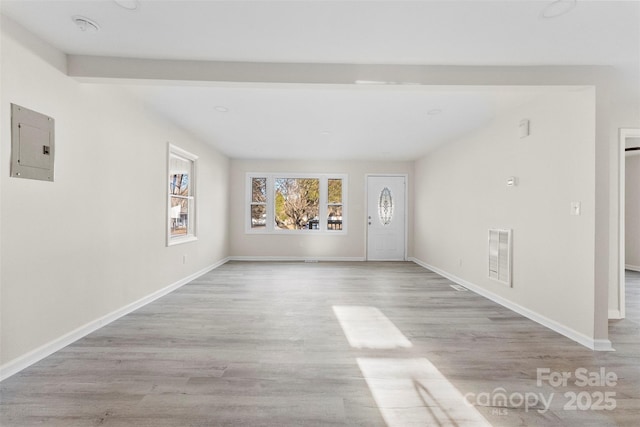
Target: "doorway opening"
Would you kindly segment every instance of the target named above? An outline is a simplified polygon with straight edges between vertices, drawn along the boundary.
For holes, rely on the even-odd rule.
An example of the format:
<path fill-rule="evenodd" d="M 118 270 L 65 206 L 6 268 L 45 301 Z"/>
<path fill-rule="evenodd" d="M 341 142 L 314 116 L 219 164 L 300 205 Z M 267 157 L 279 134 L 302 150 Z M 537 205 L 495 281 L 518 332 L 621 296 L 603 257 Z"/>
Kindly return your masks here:
<path fill-rule="evenodd" d="M 626 317 L 626 300 L 625 296 L 626 292 L 626 268 L 637 268 L 639 267 L 627 264 L 627 226 L 626 222 L 627 194 L 627 190 L 632 183 L 627 181 L 627 159 L 633 156 L 640 156 L 640 150 L 635 150 L 640 147 L 640 129 L 632 129 L 624 128 L 619 130 L 619 215 L 618 219 L 619 223 L 619 265 L 617 295 L 617 308 L 612 308 L 610 304 L 609 319 L 622 319 Z M 640 189 L 637 184 L 633 183 L 634 187 L 640 198 Z"/>

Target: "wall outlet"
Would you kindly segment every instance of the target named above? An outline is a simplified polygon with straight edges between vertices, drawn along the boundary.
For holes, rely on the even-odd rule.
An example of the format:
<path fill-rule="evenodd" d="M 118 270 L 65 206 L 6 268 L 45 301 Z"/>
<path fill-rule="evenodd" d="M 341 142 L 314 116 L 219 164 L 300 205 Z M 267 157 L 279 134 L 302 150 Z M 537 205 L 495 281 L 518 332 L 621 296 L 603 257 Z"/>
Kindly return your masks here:
<path fill-rule="evenodd" d="M 182 258 L 182 263 L 185 264 L 187 263 L 187 256 L 185 253 Z"/>

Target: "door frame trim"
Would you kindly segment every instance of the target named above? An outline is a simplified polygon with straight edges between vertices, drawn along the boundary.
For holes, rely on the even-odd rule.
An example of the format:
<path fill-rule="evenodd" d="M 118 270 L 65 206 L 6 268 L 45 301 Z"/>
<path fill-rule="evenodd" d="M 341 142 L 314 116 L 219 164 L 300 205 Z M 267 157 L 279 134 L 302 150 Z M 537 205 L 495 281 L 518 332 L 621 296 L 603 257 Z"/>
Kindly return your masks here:
<path fill-rule="evenodd" d="M 618 155 L 618 232 L 618 255 L 619 259 L 618 270 L 618 293 L 617 310 L 609 308 L 609 319 L 622 319 L 626 317 L 626 299 L 625 295 L 626 291 L 625 270 L 625 208 L 626 175 L 625 177 L 626 161 L 625 150 L 627 138 L 635 138 L 640 137 L 640 129 L 634 128 L 619 128 Z"/>
<path fill-rule="evenodd" d="M 366 173 L 365 176 L 364 194 L 365 206 L 363 220 L 364 218 L 364 248 L 365 260 L 369 262 L 368 243 L 368 181 L 369 177 L 400 177 L 404 178 L 405 187 L 404 188 L 404 253 L 403 260 L 408 261 L 408 203 L 409 191 L 408 193 L 409 178 L 408 174 L 398 173 Z"/>

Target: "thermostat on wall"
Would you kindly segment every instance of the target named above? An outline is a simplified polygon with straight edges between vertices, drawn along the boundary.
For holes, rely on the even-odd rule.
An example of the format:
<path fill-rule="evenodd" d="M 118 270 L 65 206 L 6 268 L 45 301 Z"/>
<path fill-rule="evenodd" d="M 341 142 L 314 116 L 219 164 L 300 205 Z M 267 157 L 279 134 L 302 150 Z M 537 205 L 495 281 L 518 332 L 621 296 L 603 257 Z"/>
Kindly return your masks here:
<path fill-rule="evenodd" d="M 11 124 L 12 146 L 10 173 L 12 177 L 50 181 L 54 181 L 54 155 L 55 151 L 54 122 L 53 118 L 11 103 Z"/>

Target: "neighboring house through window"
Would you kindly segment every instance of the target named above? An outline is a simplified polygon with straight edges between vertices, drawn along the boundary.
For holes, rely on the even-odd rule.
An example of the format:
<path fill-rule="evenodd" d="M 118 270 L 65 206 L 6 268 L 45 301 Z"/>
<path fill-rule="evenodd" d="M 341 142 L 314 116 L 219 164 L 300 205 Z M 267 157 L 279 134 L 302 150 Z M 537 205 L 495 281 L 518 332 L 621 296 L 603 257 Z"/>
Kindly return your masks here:
<path fill-rule="evenodd" d="M 168 213 L 167 236 L 167 244 L 171 245 L 196 240 L 196 204 L 195 189 L 196 183 L 195 175 L 197 156 L 170 144 L 169 143 L 168 156 Z"/>

